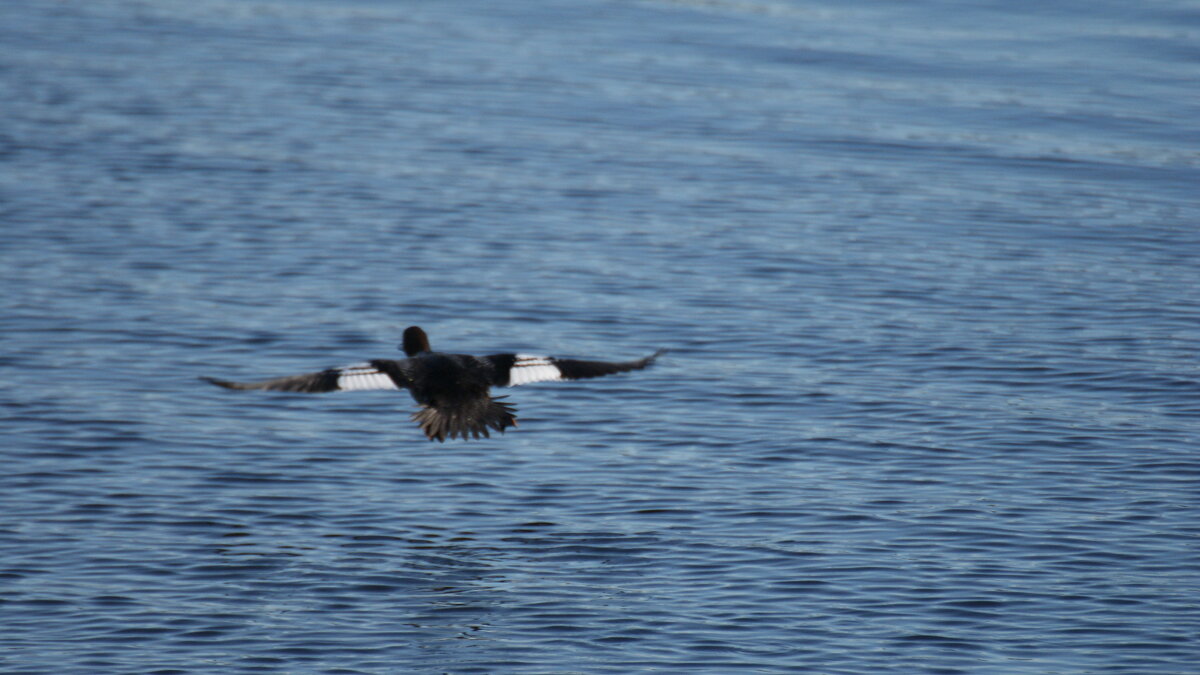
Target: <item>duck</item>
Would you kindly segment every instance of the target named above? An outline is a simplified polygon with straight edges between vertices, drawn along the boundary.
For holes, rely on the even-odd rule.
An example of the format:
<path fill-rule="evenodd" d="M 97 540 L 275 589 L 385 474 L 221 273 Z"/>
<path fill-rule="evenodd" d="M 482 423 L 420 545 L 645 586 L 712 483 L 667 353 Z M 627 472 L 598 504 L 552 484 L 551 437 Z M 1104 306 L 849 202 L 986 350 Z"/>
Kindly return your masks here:
<path fill-rule="evenodd" d="M 250 382 L 238 382 L 208 377 L 200 378 L 216 386 L 233 390 L 260 390 L 311 393 L 370 390 L 407 390 L 420 407 L 412 416 L 429 441 L 490 437 L 489 429 L 500 432 L 517 425 L 516 407 L 490 394 L 491 387 L 524 385 L 538 382 L 579 380 L 645 369 L 667 350 L 661 349 L 644 358 L 627 361 L 601 361 L 568 359 L 520 353 L 506 353 L 478 356 L 433 351 L 426 332 L 418 326 L 410 326 L 404 331 L 401 346 L 406 359 L 379 359 L 303 374 Z"/>

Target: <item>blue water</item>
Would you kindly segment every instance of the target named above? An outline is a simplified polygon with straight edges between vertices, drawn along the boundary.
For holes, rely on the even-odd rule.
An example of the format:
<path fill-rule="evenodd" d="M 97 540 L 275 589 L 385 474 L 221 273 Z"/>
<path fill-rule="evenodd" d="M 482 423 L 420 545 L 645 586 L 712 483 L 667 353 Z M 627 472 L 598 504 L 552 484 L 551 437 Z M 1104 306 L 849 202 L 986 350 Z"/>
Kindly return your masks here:
<path fill-rule="evenodd" d="M 0 1 L 0 435 L 0 671 L 7 673 L 534 673 L 729 672 L 1072 674 L 1196 673 L 1200 646 L 1200 10 L 1194 2 L 511 1 L 241 0 L 39 2 Z M 413 424 L 409 396 L 384 391 L 308 396 L 216 390 L 197 376 L 256 379 L 395 355 L 400 331 L 422 324 L 440 349 L 626 360 L 671 347 L 654 369 L 600 380 L 512 389 L 522 425 L 490 440 L 430 444 Z"/>

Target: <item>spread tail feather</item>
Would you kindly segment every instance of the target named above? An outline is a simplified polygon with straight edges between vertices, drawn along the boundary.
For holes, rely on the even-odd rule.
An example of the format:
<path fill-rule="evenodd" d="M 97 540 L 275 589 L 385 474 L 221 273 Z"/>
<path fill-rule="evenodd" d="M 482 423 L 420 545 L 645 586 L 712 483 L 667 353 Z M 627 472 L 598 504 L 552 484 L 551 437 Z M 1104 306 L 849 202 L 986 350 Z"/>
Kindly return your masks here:
<path fill-rule="evenodd" d="M 509 427 L 516 427 L 515 407 L 495 399 L 488 398 L 465 406 L 444 408 L 425 406 L 411 416 L 417 422 L 429 440 L 444 441 L 447 437 L 460 439 L 490 437 L 489 428 L 502 432 Z"/>

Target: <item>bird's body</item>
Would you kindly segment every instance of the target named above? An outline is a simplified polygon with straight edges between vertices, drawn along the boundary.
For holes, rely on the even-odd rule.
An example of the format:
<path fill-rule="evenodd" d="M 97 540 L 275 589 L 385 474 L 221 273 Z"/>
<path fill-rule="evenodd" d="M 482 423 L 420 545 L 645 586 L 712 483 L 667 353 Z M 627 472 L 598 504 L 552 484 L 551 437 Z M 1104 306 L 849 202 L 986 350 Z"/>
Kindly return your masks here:
<path fill-rule="evenodd" d="M 402 346 L 408 358 L 400 360 L 382 359 L 300 375 L 246 383 L 204 378 L 215 385 L 238 390 L 267 390 L 311 393 L 376 389 L 407 390 L 422 407 L 413 417 L 430 440 L 489 436 L 489 429 L 503 432 L 506 428 L 516 426 L 515 408 L 489 395 L 492 386 L 514 386 L 533 382 L 582 379 L 641 369 L 650 365 L 662 351 L 640 360 L 621 362 L 586 361 L 520 354 L 499 354 L 479 356 L 433 352 L 423 330 L 414 326 L 406 329 Z"/>

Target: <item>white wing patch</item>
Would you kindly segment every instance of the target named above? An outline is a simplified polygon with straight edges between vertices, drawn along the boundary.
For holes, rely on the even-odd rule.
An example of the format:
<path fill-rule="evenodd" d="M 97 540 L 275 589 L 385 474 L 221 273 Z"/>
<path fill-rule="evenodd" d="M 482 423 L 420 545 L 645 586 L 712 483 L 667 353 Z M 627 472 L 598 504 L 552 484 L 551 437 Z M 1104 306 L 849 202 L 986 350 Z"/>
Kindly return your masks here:
<path fill-rule="evenodd" d="M 361 363 L 342 368 L 337 381 L 338 388 L 345 391 L 390 389 L 394 390 L 399 389 L 389 376 L 367 363 Z"/>
<path fill-rule="evenodd" d="M 509 374 L 509 386 L 516 386 L 536 382 L 562 380 L 562 373 L 552 362 L 549 357 L 523 354 L 517 354 L 515 361 Z"/>

